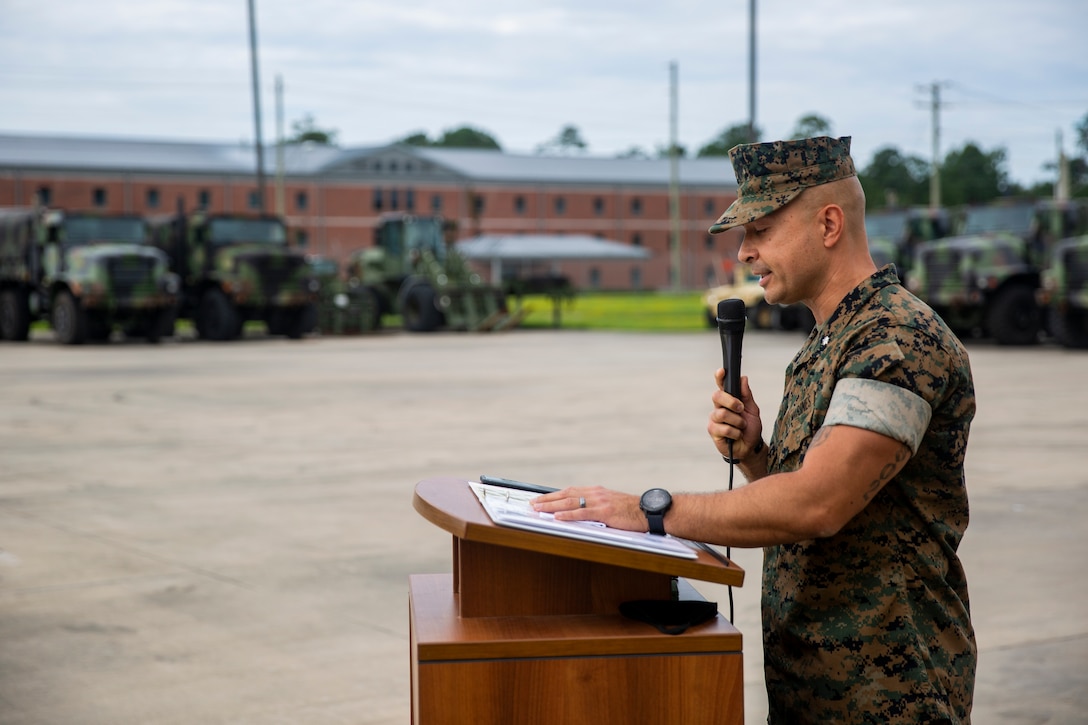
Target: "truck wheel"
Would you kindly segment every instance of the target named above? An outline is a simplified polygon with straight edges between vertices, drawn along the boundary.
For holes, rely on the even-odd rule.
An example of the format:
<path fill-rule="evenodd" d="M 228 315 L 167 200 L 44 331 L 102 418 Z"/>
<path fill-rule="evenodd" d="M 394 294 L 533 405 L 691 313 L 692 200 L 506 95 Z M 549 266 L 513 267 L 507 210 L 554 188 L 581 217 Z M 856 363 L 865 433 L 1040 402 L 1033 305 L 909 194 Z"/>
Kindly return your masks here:
<path fill-rule="evenodd" d="M 990 306 L 987 316 L 987 327 L 997 343 L 1003 345 L 1030 345 L 1038 342 L 1042 326 L 1042 316 L 1041 311 L 1035 300 L 1034 290 L 1029 285 L 1015 284 L 1000 290 Z"/>
<path fill-rule="evenodd" d="M 1065 347 L 1073 349 L 1083 349 L 1088 348 L 1088 315 L 1085 310 L 1081 309 L 1068 308 L 1063 312 L 1057 309 L 1051 308 L 1049 317 L 1051 330 L 1056 340 Z"/>
<path fill-rule="evenodd" d="M 436 330 L 441 324 L 442 318 L 441 313 L 435 305 L 435 291 L 430 285 L 424 282 L 417 282 L 405 289 L 401 296 L 401 315 L 405 328 L 414 332 L 428 332 Z"/>
<path fill-rule="evenodd" d="M 52 317 L 52 323 L 57 340 L 61 343 L 69 345 L 82 344 L 86 338 L 87 325 L 85 312 L 74 296 L 68 290 L 63 290 L 56 297 Z"/>
<path fill-rule="evenodd" d="M 200 336 L 206 339 L 214 341 L 224 341 L 234 339 L 239 336 L 241 327 L 239 315 L 234 306 L 222 291 L 218 289 L 209 289 L 201 298 L 198 310 L 197 330 Z"/>
<path fill-rule="evenodd" d="M 19 289 L 11 289 L 0 293 L 0 339 L 12 341 L 25 341 L 29 338 L 30 316 L 28 296 L 25 290 Z"/>

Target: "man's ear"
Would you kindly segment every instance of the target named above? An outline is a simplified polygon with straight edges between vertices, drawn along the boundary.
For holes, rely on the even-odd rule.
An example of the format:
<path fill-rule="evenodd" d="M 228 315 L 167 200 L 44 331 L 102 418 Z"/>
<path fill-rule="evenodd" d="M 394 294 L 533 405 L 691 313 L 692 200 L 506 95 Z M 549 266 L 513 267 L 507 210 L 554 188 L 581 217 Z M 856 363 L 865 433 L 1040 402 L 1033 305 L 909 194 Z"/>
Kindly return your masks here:
<path fill-rule="evenodd" d="M 845 214 L 842 208 L 836 204 L 827 204 L 819 210 L 818 219 L 821 226 L 823 243 L 826 248 L 830 248 L 836 245 L 844 233 L 845 221 Z"/>

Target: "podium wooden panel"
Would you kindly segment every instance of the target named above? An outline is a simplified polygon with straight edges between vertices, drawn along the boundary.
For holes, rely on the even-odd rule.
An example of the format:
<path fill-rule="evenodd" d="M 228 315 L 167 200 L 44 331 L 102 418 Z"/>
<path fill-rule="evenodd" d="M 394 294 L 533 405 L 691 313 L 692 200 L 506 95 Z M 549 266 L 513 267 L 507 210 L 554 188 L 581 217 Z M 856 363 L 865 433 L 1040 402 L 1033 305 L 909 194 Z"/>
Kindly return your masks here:
<path fill-rule="evenodd" d="M 701 598 L 687 579 L 741 586 L 744 570 L 700 550 L 695 561 L 494 525 L 463 478 L 435 478 L 417 483 L 412 506 L 425 518 L 453 535 L 453 565 L 451 574 L 412 575 L 409 581 L 411 648 L 412 721 L 417 725 L 467 724 L 482 725 L 639 722 L 699 724 L 743 724 L 743 666 L 741 634 L 722 616 L 675 636 L 661 634 L 651 626 L 625 618 L 617 612 L 620 603 L 634 599 L 672 599 L 674 578 L 678 578 L 680 599 Z"/>

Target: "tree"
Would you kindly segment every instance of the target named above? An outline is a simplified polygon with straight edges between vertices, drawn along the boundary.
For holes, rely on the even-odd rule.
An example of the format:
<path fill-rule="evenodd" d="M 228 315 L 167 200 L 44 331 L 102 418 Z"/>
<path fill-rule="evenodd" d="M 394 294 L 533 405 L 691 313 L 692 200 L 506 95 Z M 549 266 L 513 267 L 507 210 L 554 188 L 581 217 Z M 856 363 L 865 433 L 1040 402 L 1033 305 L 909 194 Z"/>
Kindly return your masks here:
<path fill-rule="evenodd" d="M 414 146 L 420 146 L 424 147 L 432 145 L 430 140 L 425 133 L 420 131 L 421 132 L 415 132 L 398 141 L 398 143 Z"/>
<path fill-rule="evenodd" d="M 810 113 L 799 118 L 791 136 L 792 140 L 796 140 L 821 136 L 831 136 L 831 126 L 830 121 L 823 117 L 814 113 Z"/>
<path fill-rule="evenodd" d="M 496 139 L 484 131 L 466 125 L 458 128 L 448 129 L 438 139 L 432 140 L 422 131 L 413 132 L 398 141 L 398 143 L 415 146 L 426 147 L 469 148 L 477 148 L 501 150 L 501 147 Z"/>
<path fill-rule="evenodd" d="M 872 209 L 887 207 L 908 206 L 926 203 L 928 199 L 929 164 L 921 158 L 914 156 L 905 156 L 895 147 L 887 146 L 878 150 L 865 168 L 859 171 L 859 178 L 866 195 L 867 206 Z"/>
<path fill-rule="evenodd" d="M 433 145 L 438 147 L 461 148 L 471 148 L 501 150 L 501 146 L 495 138 L 485 131 L 466 125 L 453 129 L 447 129 L 440 138 Z"/>
<path fill-rule="evenodd" d="M 584 141 L 578 128 L 572 124 L 568 124 L 561 129 L 556 137 L 537 145 L 536 154 L 542 154 L 556 153 L 561 155 L 580 154 L 587 150 L 588 144 Z"/>
<path fill-rule="evenodd" d="M 308 142 L 324 145 L 336 146 L 337 131 L 332 129 L 327 130 L 319 128 L 311 114 L 306 114 L 303 118 L 292 123 L 292 129 L 293 135 L 285 141 L 289 144 L 300 144 Z"/>
<path fill-rule="evenodd" d="M 1007 173 L 1004 168 L 1006 161 L 1006 152 L 1004 148 L 998 148 L 988 153 L 972 142 L 968 142 L 962 149 L 952 151 L 946 155 L 941 169 L 942 201 L 947 206 L 983 203 L 988 202 L 1004 194 L 1009 188 Z"/>
<path fill-rule="evenodd" d="M 634 145 L 624 151 L 616 154 L 616 158 L 626 158 L 649 159 L 650 157 L 648 153 L 643 148 L 636 145 Z"/>
<path fill-rule="evenodd" d="M 749 143 L 749 127 L 747 123 L 738 123 L 724 129 L 709 142 L 699 149 L 697 157 L 727 156 L 730 149 L 737 145 Z M 762 132 L 757 125 L 755 132 L 757 138 L 762 137 Z"/>

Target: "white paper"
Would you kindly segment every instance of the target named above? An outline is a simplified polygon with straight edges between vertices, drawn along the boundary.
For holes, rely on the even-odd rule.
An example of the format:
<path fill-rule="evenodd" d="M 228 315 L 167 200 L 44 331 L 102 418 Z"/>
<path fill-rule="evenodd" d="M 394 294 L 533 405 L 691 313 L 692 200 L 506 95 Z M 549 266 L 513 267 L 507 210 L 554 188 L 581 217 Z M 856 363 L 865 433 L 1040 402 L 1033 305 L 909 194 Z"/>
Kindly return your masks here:
<path fill-rule="evenodd" d="M 494 523 L 520 529 L 540 532 L 564 537 L 690 559 L 697 559 L 697 554 L 689 546 L 668 535 L 662 536 L 641 532 L 634 532 L 608 527 L 599 522 L 581 521 L 558 521 L 553 515 L 533 510 L 530 501 L 540 494 L 469 481 L 470 487 Z"/>

